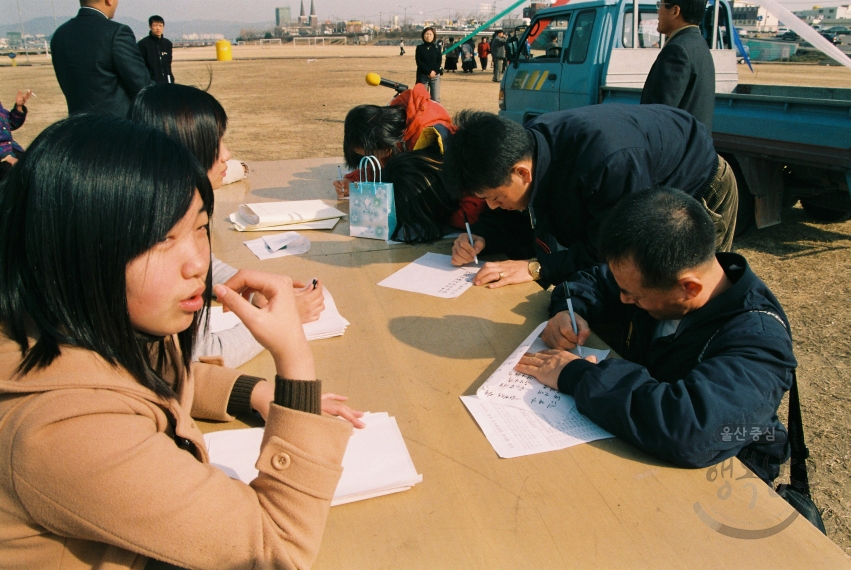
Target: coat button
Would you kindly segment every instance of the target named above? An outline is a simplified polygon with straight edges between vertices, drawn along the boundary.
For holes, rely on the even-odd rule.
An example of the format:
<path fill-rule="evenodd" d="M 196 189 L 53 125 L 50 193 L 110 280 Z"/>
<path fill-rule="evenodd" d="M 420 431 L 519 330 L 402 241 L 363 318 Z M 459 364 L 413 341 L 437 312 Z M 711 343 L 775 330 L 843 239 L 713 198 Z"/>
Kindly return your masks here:
<path fill-rule="evenodd" d="M 280 452 L 273 456 L 272 461 L 272 465 L 275 469 L 279 470 L 283 470 L 288 468 L 291 463 L 291 459 L 289 455 L 284 452 Z"/>

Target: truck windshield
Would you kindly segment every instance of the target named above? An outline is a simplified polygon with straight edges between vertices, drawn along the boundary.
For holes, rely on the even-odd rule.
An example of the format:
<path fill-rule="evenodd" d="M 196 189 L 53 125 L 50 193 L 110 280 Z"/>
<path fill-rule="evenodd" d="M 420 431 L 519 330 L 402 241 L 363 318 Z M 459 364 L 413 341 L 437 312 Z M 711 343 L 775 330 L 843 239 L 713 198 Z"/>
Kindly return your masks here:
<path fill-rule="evenodd" d="M 638 47 L 660 47 L 660 35 L 657 30 L 658 20 L 658 14 L 655 9 L 641 7 L 639 10 Z M 622 20 L 622 47 L 629 48 L 633 48 L 633 24 L 634 14 L 630 5 L 625 4 L 626 8 Z"/>
<path fill-rule="evenodd" d="M 530 26 L 526 35 L 521 41 L 521 45 L 525 44 L 528 48 L 528 55 L 524 52 L 520 59 L 521 64 L 526 59 L 539 59 L 543 58 L 554 59 L 560 58 L 569 22 L 569 14 L 558 18 L 548 18 L 537 20 Z"/>

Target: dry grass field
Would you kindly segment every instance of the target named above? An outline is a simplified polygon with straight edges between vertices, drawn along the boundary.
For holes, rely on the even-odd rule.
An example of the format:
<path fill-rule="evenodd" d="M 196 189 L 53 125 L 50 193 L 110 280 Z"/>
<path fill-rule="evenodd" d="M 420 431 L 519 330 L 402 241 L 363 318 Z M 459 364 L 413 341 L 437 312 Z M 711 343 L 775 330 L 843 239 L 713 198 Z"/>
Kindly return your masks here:
<path fill-rule="evenodd" d="M 812 222 L 798 206 L 784 213 L 784 224 L 753 232 L 737 240 L 736 249 L 746 257 L 784 305 L 793 326 L 806 433 L 810 447 L 815 501 L 823 510 L 829 536 L 847 552 L 851 554 L 851 254 L 851 222 L 824 224 Z M 212 72 L 212 92 L 223 104 L 231 118 L 226 140 L 234 156 L 247 161 L 341 156 L 343 118 L 350 107 L 363 103 L 387 104 L 393 94 L 389 89 L 365 85 L 364 75 L 371 70 L 394 80 L 413 83 L 414 68 L 413 49 L 400 58 L 396 47 L 283 47 L 270 48 L 234 47 L 234 62 L 215 62 L 213 48 L 182 50 L 176 54 L 175 72 L 178 82 L 206 86 Z M 48 124 L 66 115 L 65 103 L 48 62 L 27 67 L 0 67 L 0 99 L 9 108 L 17 89 L 32 88 L 38 96 L 30 101 L 30 118 L 15 138 L 26 146 Z M 757 65 L 755 75 L 742 66 L 739 75 L 742 83 L 780 83 L 851 88 L 851 71 L 837 66 Z M 490 74 L 477 70 L 476 75 L 446 74 L 442 82 L 443 103 L 453 114 L 467 107 L 496 112 L 498 86 L 491 81 Z M 780 414 L 785 417 L 785 401 Z"/>

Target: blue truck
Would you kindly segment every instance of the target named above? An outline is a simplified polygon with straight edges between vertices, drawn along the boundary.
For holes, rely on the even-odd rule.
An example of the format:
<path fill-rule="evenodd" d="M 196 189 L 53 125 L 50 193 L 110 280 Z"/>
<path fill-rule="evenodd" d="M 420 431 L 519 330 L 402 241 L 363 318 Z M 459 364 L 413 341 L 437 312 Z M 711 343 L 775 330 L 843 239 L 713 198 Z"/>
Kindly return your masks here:
<path fill-rule="evenodd" d="M 732 165 L 739 186 L 740 208 L 736 233 L 745 231 L 755 223 L 759 229 L 780 223 L 782 210 L 800 201 L 807 214 L 822 221 L 839 221 L 851 217 L 851 89 L 740 84 L 731 12 L 726 0 L 721 0 L 708 6 L 700 28 L 711 49 L 716 69 L 716 92 L 713 135 L 717 151 Z M 499 92 L 500 114 L 522 124 L 540 114 L 587 105 L 616 103 L 638 104 L 643 83 L 665 40 L 657 31 L 657 3 L 646 0 L 579 0 L 538 12 L 515 44 Z"/>

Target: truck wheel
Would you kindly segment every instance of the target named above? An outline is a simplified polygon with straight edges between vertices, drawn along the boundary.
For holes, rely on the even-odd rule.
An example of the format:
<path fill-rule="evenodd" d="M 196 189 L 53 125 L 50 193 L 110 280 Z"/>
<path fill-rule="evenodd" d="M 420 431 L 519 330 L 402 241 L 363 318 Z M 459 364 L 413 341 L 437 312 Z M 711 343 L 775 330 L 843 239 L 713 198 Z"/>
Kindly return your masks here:
<path fill-rule="evenodd" d="M 816 220 L 824 222 L 840 222 L 851 218 L 851 213 L 843 210 L 837 210 L 818 205 L 806 199 L 801 199 L 800 201 L 803 208 L 807 214 Z"/>

